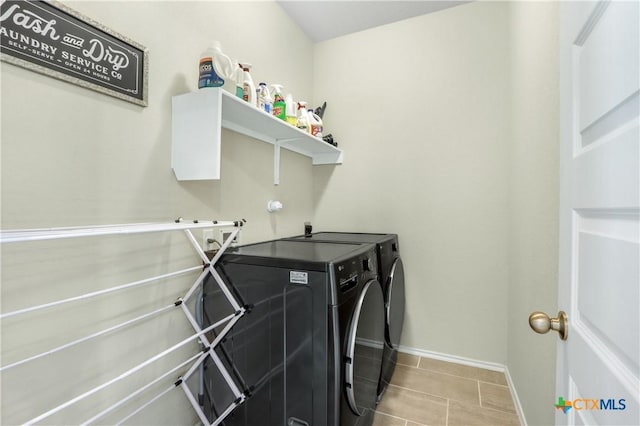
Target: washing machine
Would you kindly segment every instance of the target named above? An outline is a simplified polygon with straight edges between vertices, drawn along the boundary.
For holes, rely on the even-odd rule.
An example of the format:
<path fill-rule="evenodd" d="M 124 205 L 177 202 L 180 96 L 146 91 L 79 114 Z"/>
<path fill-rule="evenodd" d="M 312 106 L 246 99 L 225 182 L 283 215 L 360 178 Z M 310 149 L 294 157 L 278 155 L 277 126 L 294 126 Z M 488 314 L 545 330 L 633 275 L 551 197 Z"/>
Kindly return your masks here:
<path fill-rule="evenodd" d="M 384 297 L 377 279 L 378 266 L 375 246 L 371 244 L 287 241 L 278 240 L 237 247 L 224 254 L 215 268 L 246 312 L 216 348 L 216 353 L 238 387 L 246 396 L 246 400 L 224 419 L 223 425 L 363 426 L 372 424 L 384 347 Z M 209 359 L 203 374 L 202 405 L 207 416 L 213 423 L 235 399 L 215 365 Z M 203 327 L 214 324 L 234 312 L 216 283 L 211 277 L 204 282 L 202 307 Z M 211 340 L 221 331 L 222 326 L 212 331 Z"/>
<path fill-rule="evenodd" d="M 397 234 L 366 233 L 330 232 L 318 232 L 289 238 L 285 240 L 315 242 L 371 243 L 375 245 L 378 264 L 379 281 L 383 287 L 385 302 L 385 320 L 384 325 L 385 341 L 383 361 L 378 390 L 378 400 L 381 398 L 392 377 L 397 360 L 397 353 L 403 328 L 405 304 L 404 277 L 403 263 L 400 255 L 398 238 Z"/>

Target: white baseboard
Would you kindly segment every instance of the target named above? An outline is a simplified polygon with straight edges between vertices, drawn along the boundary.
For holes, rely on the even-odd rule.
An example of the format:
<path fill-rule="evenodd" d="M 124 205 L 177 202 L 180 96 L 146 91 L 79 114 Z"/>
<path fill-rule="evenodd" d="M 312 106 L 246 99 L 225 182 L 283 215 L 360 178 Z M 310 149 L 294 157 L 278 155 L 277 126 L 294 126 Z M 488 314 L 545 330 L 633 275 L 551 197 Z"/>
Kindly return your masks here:
<path fill-rule="evenodd" d="M 522 426 L 527 426 L 526 419 L 517 392 L 516 388 L 510 374 L 507 366 L 503 364 L 479 360 L 441 353 L 403 346 L 399 346 L 398 351 L 409 354 L 442 361 L 465 365 L 494 371 L 503 372 L 507 381 L 517 414 Z"/>
<path fill-rule="evenodd" d="M 519 399 L 516 388 L 509 372 L 509 368 L 505 366 L 505 375 L 511 394 L 515 407 L 517 413 L 522 426 L 527 426 L 527 423 L 522 406 Z"/>
<path fill-rule="evenodd" d="M 483 361 L 452 355 L 408 347 L 400 345 L 399 347 L 399 351 L 413 355 L 449 362 L 496 371 L 503 372 L 506 370 L 506 366 L 502 364 L 493 362 Z"/>

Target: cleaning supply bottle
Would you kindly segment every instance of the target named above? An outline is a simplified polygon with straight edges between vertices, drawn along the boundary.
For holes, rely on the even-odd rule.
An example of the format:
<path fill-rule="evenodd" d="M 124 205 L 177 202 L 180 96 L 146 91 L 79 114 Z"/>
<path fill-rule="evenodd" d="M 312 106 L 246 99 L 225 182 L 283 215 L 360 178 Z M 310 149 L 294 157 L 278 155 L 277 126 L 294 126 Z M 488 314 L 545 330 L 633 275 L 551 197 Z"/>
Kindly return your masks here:
<path fill-rule="evenodd" d="M 308 133 L 309 131 L 309 119 L 305 100 L 298 103 L 298 108 L 297 127 L 302 130 Z"/>
<path fill-rule="evenodd" d="M 310 134 L 315 137 L 322 138 L 322 133 L 323 129 L 322 120 L 317 114 L 315 114 L 313 109 L 307 109 L 308 114 Z"/>
<path fill-rule="evenodd" d="M 284 121 L 286 118 L 286 104 L 282 94 L 282 85 L 276 84 L 271 84 L 274 90 L 273 95 L 273 107 L 272 114 L 280 119 Z"/>
<path fill-rule="evenodd" d="M 256 89 L 251 76 L 249 72 L 252 66 L 251 64 L 247 63 L 241 63 L 243 71 L 243 99 L 247 102 L 253 106 L 257 106 L 256 97 Z"/>
<path fill-rule="evenodd" d="M 239 62 L 236 61 L 237 65 L 235 73 L 235 94 L 237 98 L 243 99 L 244 93 L 243 84 L 243 80 L 244 74 L 242 66 Z"/>
<path fill-rule="evenodd" d="M 294 126 L 297 126 L 297 113 L 294 101 L 290 93 L 285 96 L 286 114 L 286 122 Z"/>
<path fill-rule="evenodd" d="M 222 52 L 219 41 L 212 41 L 209 47 L 201 54 L 199 64 L 199 73 L 198 88 L 213 87 L 222 87 L 224 84 L 224 79 L 228 79 L 232 78 L 234 69 L 233 64 L 230 58 Z"/>
<path fill-rule="evenodd" d="M 273 99 L 267 86 L 265 82 L 260 82 L 258 90 L 257 88 L 258 94 L 258 107 L 271 115 L 273 103 Z"/>

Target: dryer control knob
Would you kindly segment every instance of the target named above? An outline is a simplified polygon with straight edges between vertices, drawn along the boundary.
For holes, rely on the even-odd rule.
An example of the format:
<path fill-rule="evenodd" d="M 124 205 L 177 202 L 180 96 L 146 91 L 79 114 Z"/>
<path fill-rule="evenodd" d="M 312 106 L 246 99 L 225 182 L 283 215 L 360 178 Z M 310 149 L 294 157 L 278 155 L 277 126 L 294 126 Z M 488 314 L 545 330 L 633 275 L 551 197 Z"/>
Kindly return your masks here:
<path fill-rule="evenodd" d="M 364 271 L 372 271 L 373 268 L 371 259 L 370 258 L 367 258 L 363 259 L 363 267 Z"/>

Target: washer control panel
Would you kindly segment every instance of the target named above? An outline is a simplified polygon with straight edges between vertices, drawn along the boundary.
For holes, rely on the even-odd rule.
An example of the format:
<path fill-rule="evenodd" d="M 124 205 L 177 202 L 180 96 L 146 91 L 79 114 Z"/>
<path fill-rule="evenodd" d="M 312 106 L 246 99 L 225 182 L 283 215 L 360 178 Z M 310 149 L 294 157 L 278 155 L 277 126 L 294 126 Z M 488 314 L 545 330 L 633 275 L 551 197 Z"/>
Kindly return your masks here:
<path fill-rule="evenodd" d="M 335 266 L 336 282 L 341 293 L 345 293 L 355 288 L 372 276 L 377 269 L 377 264 L 375 252 L 373 251 L 368 251 L 358 256 L 343 262 L 337 263 Z"/>

